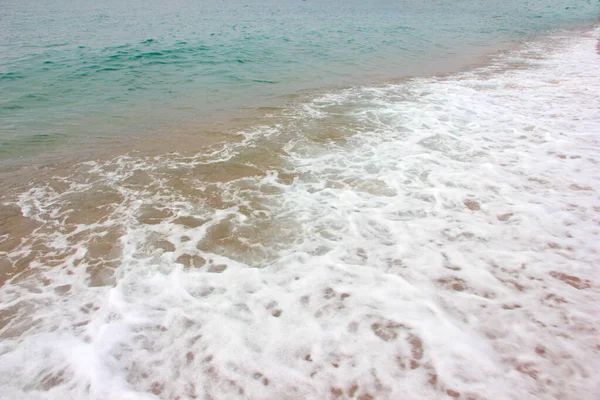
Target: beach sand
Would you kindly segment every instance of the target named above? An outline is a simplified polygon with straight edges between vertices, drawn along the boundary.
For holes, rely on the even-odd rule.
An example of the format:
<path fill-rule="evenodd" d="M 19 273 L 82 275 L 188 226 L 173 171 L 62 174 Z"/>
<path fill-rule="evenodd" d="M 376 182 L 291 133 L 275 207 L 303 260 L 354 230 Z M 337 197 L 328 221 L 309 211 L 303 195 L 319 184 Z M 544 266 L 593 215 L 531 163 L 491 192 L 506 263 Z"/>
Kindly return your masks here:
<path fill-rule="evenodd" d="M 149 141 L 130 151 L 5 171 L 0 218 L 0 398 L 187 399 L 300 399 L 305 398 L 400 399 L 595 399 L 600 390 L 598 240 L 600 221 L 599 179 L 600 85 L 599 30 L 580 35 L 558 34 L 501 54 L 473 70 L 437 77 L 414 78 L 388 85 L 356 87 L 310 96 L 289 106 L 267 109 L 236 128 L 186 130 L 172 140 L 167 152 L 159 141 Z"/>

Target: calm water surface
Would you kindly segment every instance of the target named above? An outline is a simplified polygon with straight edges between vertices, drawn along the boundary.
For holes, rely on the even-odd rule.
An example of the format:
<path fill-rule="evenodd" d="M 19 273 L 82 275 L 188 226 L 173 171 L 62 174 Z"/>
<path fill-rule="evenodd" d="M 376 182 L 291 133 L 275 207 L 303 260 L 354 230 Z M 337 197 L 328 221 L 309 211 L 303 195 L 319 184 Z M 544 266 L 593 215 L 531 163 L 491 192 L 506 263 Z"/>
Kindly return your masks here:
<path fill-rule="evenodd" d="M 82 1 L 4 0 L 0 6 L 0 156 L 5 159 L 39 153 L 57 146 L 85 142 L 92 147 L 101 139 L 135 135 L 183 122 L 201 124 L 219 113 L 250 107 L 277 105 L 302 90 L 313 90 L 450 70 L 484 52 L 492 45 L 502 45 L 563 26 L 592 20 L 598 9 L 597 2 L 567 0 L 519 1 L 385 1 L 330 0 L 320 1 L 263 0 L 191 1 Z"/>

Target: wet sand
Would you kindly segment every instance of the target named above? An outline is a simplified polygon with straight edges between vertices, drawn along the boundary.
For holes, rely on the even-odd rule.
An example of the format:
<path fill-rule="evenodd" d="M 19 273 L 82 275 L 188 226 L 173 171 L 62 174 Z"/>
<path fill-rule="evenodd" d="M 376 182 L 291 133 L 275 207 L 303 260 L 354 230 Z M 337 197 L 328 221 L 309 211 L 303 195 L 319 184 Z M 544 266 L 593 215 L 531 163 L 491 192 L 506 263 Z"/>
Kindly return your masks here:
<path fill-rule="evenodd" d="M 110 349 L 98 368 L 124 374 L 114 381 L 140 393 L 151 393 L 160 398 L 193 397 L 340 398 L 392 398 L 410 385 L 413 398 L 428 396 L 480 399 L 499 392 L 498 398 L 584 398 L 591 396 L 598 351 L 598 282 L 593 270 L 598 220 L 596 161 L 597 139 L 587 131 L 595 124 L 594 109 L 581 109 L 591 94 L 561 74 L 582 67 L 550 52 L 568 51 L 572 36 L 496 57 L 504 61 L 477 72 L 447 76 L 296 98 L 284 106 L 251 111 L 253 115 L 223 124 L 190 127 L 107 143 L 82 155 L 55 155 L 26 169 L 17 163 L 3 168 L 0 203 L 0 282 L 4 303 L 0 313 L 0 334 L 10 355 L 41 345 L 57 331 L 74 349 L 94 342 L 94 349 Z M 40 349 L 51 355 L 22 390 L 90 396 L 90 385 L 59 352 Z M 598 41 L 587 38 L 584 56 L 597 51 Z M 119 324 L 113 340 L 101 335 Z M 546 114 L 538 99 L 557 108 Z M 594 71 L 574 71 L 582 81 Z M 573 96 L 563 102 L 561 90 Z"/>

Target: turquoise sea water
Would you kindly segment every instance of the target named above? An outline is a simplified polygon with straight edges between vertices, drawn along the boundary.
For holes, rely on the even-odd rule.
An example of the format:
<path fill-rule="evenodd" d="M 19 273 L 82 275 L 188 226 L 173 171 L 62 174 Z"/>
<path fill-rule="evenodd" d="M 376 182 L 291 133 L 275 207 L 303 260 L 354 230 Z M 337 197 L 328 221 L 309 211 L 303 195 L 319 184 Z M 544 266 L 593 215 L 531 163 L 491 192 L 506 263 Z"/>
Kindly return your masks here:
<path fill-rule="evenodd" d="M 407 400 L 437 399 L 598 400 L 599 381 L 600 228 L 600 33 L 598 1 L 565 0 L 509 1 L 225 0 L 124 1 L 0 0 L 0 400 L 346 399 Z"/>
<path fill-rule="evenodd" d="M 598 10 L 598 1 L 552 0 L 498 2 L 490 0 L 365 1 L 349 0 L 302 1 L 298 0 L 155 1 L 81 1 L 5 0 L 0 5 L 0 158 L 12 158 L 41 152 L 55 146 L 129 134 L 139 134 L 147 130 L 184 121 L 201 122 L 216 112 L 276 103 L 280 96 L 292 95 L 304 89 L 313 90 L 396 78 L 450 68 L 451 61 L 483 53 L 491 45 L 503 45 L 553 29 L 593 20 Z"/>

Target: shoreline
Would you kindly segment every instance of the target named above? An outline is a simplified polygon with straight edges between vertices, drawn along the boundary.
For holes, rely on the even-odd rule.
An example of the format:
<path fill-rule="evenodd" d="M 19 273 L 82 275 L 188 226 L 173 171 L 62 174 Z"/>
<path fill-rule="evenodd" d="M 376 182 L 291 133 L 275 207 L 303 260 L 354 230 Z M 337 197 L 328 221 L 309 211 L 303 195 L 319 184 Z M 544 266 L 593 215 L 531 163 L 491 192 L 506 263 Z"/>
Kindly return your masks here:
<path fill-rule="evenodd" d="M 39 150 L 34 149 L 16 157 L 0 157 L 0 176 L 12 173 L 21 168 L 39 168 L 67 161 L 73 163 L 100 158 L 104 159 L 129 153 L 156 155 L 160 153 L 181 152 L 188 154 L 201 151 L 203 138 L 211 142 L 210 133 L 225 134 L 246 129 L 254 124 L 260 124 L 265 115 L 280 112 L 286 108 L 326 93 L 337 92 L 356 87 L 380 87 L 421 78 L 442 78 L 479 69 L 494 63 L 497 58 L 517 50 L 525 44 L 558 34 L 564 34 L 576 36 L 592 29 L 596 24 L 590 20 L 576 24 L 557 26 L 548 32 L 518 39 L 514 39 L 486 45 L 483 50 L 475 54 L 470 52 L 477 48 L 473 46 L 469 53 L 442 59 L 438 64 L 421 68 L 414 65 L 405 71 L 402 77 L 384 76 L 370 77 L 366 75 L 358 82 L 350 84 L 331 84 L 325 87 L 300 89 L 293 93 L 277 95 L 262 99 L 258 106 L 247 105 L 225 110 L 213 110 L 200 120 L 188 119 L 168 125 L 151 127 L 137 132 L 131 131 L 121 135 L 110 134 L 100 137 L 87 138 L 83 135 L 73 135 L 68 138 L 68 142 L 55 145 L 48 150 Z M 180 140 L 187 142 L 186 147 L 178 146 Z M 172 134 L 177 138 L 173 141 Z M 202 138 L 197 140 L 197 134 Z M 190 151 L 190 145 L 195 148 Z"/>
<path fill-rule="evenodd" d="M 14 397 L 32 397 L 39 391 L 61 399 L 74 393 L 81 397 L 157 397 L 278 398 L 290 393 L 302 398 L 339 397 L 395 399 L 409 392 L 411 398 L 594 398 L 599 363 L 597 245 L 598 177 L 598 57 L 595 53 L 599 31 L 595 26 L 592 35 L 565 35 L 499 56 L 500 62 L 442 77 L 420 77 L 374 87 L 351 87 L 335 93 L 320 93 L 293 108 L 268 110 L 270 124 L 254 124 L 226 146 L 211 142 L 211 151 L 192 155 L 138 154 L 67 165 L 60 172 L 51 166 L 1 209 L 8 237 L 20 243 L 1 243 L 11 266 L 22 272 L 0 286 L 1 324 L 0 381 Z"/>

